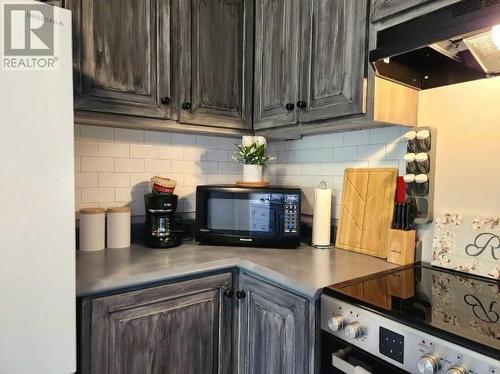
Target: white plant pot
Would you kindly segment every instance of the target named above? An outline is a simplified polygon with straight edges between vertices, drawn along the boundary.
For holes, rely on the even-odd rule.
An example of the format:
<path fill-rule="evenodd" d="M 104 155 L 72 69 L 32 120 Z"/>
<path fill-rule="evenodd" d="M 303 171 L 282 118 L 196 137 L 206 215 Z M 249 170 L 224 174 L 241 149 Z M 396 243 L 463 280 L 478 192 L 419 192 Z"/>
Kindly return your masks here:
<path fill-rule="evenodd" d="M 243 165 L 243 181 L 246 182 L 260 182 L 262 181 L 263 173 L 263 166 L 261 165 Z"/>

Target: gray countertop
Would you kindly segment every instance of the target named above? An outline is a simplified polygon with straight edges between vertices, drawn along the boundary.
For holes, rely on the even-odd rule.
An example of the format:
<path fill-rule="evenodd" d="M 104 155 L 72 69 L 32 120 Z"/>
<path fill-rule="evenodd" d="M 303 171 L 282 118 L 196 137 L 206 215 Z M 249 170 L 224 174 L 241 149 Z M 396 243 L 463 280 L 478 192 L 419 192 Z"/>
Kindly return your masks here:
<path fill-rule="evenodd" d="M 170 249 L 151 249 L 134 243 L 130 248 L 120 249 L 108 249 L 96 252 L 78 252 L 76 266 L 76 292 L 78 297 L 88 296 L 116 290 L 131 287 L 219 270 L 229 269 L 237 267 L 259 276 L 310 299 L 318 298 L 323 288 L 329 285 L 397 267 L 381 259 L 335 248 L 320 251 L 304 245 L 295 250 L 213 246 L 199 245 L 193 242 L 187 242 L 176 248 Z"/>

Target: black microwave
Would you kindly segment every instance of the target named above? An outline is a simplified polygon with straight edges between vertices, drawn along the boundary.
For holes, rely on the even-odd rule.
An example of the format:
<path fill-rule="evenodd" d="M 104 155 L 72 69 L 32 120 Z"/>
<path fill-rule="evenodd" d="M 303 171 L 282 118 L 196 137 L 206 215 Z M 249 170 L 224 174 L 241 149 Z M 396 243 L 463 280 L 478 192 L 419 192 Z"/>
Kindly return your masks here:
<path fill-rule="evenodd" d="M 237 187 L 233 185 L 207 185 L 197 187 L 196 196 L 196 240 L 201 243 L 208 244 L 287 248 L 297 248 L 300 244 L 301 191 L 299 188 L 281 187 L 254 188 L 242 187 Z"/>

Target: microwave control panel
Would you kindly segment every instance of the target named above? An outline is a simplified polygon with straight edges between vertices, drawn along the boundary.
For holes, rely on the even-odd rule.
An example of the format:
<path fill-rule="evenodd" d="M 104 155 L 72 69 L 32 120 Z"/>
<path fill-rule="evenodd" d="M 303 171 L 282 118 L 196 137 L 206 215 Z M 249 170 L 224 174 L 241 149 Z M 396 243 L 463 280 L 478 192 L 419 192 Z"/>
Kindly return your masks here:
<path fill-rule="evenodd" d="M 299 232 L 300 218 L 300 195 L 294 194 L 286 194 L 284 204 L 284 218 L 283 222 L 284 226 L 284 231 L 285 235 L 288 234 L 295 235 Z"/>

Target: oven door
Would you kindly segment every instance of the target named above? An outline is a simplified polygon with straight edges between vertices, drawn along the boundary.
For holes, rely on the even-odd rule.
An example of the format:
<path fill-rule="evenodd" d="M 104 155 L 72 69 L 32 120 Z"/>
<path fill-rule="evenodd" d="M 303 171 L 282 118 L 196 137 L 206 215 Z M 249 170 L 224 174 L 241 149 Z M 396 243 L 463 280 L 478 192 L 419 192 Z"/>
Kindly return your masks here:
<path fill-rule="evenodd" d="M 264 191 L 242 191 L 238 192 L 208 189 L 197 193 L 197 236 L 204 241 L 247 244 L 253 243 L 270 243 L 270 241 L 279 241 L 282 236 L 283 229 L 284 199 L 286 194 Z"/>
<path fill-rule="evenodd" d="M 321 374 L 335 374 L 339 373 L 354 374 L 378 374 L 382 373 L 387 374 L 401 374 L 406 372 L 381 359 L 374 356 L 332 335 L 322 331 L 321 334 Z"/>

